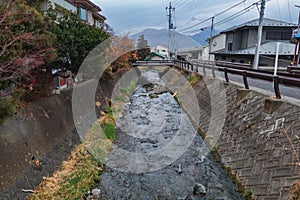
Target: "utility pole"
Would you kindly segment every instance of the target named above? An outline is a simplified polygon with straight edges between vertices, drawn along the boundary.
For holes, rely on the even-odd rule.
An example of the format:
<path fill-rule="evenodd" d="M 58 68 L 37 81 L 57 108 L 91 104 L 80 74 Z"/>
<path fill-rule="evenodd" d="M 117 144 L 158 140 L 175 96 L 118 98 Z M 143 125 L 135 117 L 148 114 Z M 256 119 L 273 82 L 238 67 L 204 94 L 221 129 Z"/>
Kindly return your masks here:
<path fill-rule="evenodd" d="M 212 42 L 213 31 L 214 25 L 214 17 L 211 18 L 211 24 L 212 22 L 211 27 L 210 33 L 209 48 L 209 61 L 211 56 Z"/>
<path fill-rule="evenodd" d="M 298 66 L 299 62 L 300 50 L 299 45 L 300 47 L 300 12 L 299 10 L 298 25 L 297 30 L 294 31 L 293 36 L 293 37 L 296 41 L 295 49 L 294 54 L 293 61 L 292 65 L 297 66 Z M 294 6 L 300 8 L 299 4 Z"/>
<path fill-rule="evenodd" d="M 175 7 L 172 7 L 171 2 L 169 3 L 169 7 L 166 7 L 167 14 L 168 18 L 168 50 L 170 55 L 170 51 L 171 37 L 171 30 L 176 28 L 172 22 L 172 12 L 175 12 Z"/>
<path fill-rule="evenodd" d="M 259 55 L 261 42 L 262 38 L 263 24 L 264 12 L 265 8 L 266 0 L 262 0 L 261 3 L 260 15 L 259 22 L 258 32 L 257 43 L 256 47 L 254 60 L 253 67 L 254 69 L 258 69 L 259 59 Z"/>

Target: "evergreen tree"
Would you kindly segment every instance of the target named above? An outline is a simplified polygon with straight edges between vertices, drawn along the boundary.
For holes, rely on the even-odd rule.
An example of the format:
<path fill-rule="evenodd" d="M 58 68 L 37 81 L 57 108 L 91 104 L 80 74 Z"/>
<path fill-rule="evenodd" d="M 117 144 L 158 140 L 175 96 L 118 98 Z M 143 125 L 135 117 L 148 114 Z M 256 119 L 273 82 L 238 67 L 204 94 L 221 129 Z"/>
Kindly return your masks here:
<path fill-rule="evenodd" d="M 145 38 L 144 35 L 140 35 L 140 36 L 137 42 L 137 56 L 139 60 L 143 60 L 144 59 L 148 56 L 149 56 L 150 52 L 151 51 L 149 47 L 148 42 Z"/>
<path fill-rule="evenodd" d="M 66 11 L 63 17 L 55 19 L 57 23 L 53 23 L 53 32 L 56 36 L 56 44 L 58 47 L 58 59 L 55 63 L 56 68 L 64 70 L 69 70 L 76 74 L 78 71 L 83 61 L 88 54 L 92 50 L 99 44 L 108 38 L 108 34 L 102 29 L 97 28 L 89 25 L 81 20 L 78 15 L 75 14 L 68 11 Z M 52 11 L 47 13 L 52 16 L 56 16 Z"/>

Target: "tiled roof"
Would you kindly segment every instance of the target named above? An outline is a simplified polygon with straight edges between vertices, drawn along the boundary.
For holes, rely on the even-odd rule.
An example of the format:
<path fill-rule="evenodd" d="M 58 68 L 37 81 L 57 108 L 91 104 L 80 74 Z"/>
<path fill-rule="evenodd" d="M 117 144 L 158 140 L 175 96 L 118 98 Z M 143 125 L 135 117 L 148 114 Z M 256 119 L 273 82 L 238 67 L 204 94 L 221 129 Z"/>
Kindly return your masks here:
<path fill-rule="evenodd" d="M 267 55 L 275 55 L 276 53 L 276 49 L 277 41 L 271 41 L 261 44 L 260 53 L 260 54 Z M 255 47 L 250 47 L 250 48 L 233 51 L 228 51 L 224 49 L 218 51 L 212 52 L 215 54 L 226 54 L 245 55 L 254 55 L 255 53 Z M 279 55 L 292 55 L 294 54 L 295 44 L 286 42 L 280 42 Z"/>
<path fill-rule="evenodd" d="M 149 60 L 153 57 L 157 56 L 162 58 L 165 59 L 165 56 L 156 52 L 150 52 L 150 56 L 146 57 L 144 60 Z"/>
<path fill-rule="evenodd" d="M 280 21 L 266 18 L 264 18 L 263 22 L 263 26 L 266 27 L 297 27 L 297 25 L 292 23 Z M 258 27 L 259 23 L 259 19 L 255 19 L 239 25 L 238 26 L 234 26 L 221 32 L 222 33 L 230 32 L 240 28 L 247 27 Z"/>
<path fill-rule="evenodd" d="M 71 3 L 76 6 L 80 5 L 86 8 L 94 11 L 95 12 L 100 12 L 101 10 L 102 9 L 91 1 L 89 0 L 67 0 Z"/>

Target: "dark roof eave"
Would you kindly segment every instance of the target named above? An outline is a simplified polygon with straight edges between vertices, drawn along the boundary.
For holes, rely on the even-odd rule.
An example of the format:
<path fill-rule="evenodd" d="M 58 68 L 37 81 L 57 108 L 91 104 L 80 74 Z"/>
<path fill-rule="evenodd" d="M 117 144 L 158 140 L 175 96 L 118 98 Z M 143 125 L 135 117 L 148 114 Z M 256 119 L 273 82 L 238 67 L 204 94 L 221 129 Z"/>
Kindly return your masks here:
<path fill-rule="evenodd" d="M 89 0 L 66 0 L 70 3 L 76 6 L 76 7 L 79 6 L 83 6 L 85 8 L 90 9 L 95 12 L 100 12 L 101 10 L 101 8 Z"/>
<path fill-rule="evenodd" d="M 106 19 L 106 17 L 98 13 L 93 13 L 94 18 L 96 19 L 105 21 Z"/>

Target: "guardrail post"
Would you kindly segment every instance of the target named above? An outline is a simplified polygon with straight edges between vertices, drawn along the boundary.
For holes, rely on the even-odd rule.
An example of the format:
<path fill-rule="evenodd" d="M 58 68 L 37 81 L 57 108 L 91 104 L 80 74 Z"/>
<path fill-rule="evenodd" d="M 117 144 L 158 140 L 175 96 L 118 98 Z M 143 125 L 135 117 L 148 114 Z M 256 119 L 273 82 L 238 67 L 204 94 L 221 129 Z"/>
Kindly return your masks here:
<path fill-rule="evenodd" d="M 243 78 L 245 89 L 249 89 L 249 86 L 247 78 L 247 71 L 244 71 L 242 72 Z"/>
<path fill-rule="evenodd" d="M 279 86 L 279 76 L 275 75 L 277 76 L 274 76 L 274 88 L 275 94 L 277 99 L 281 99 L 281 96 Z"/>
<path fill-rule="evenodd" d="M 203 74 L 206 75 L 206 69 L 204 65 L 203 68 Z"/>
<path fill-rule="evenodd" d="M 213 66 L 212 71 L 213 78 L 215 78 L 216 77 L 215 72 L 215 68 Z"/>
<path fill-rule="evenodd" d="M 193 73 L 193 64 L 191 64 L 191 70 Z"/>
<path fill-rule="evenodd" d="M 229 83 L 229 80 L 227 68 L 224 68 L 224 73 L 226 82 Z"/>

